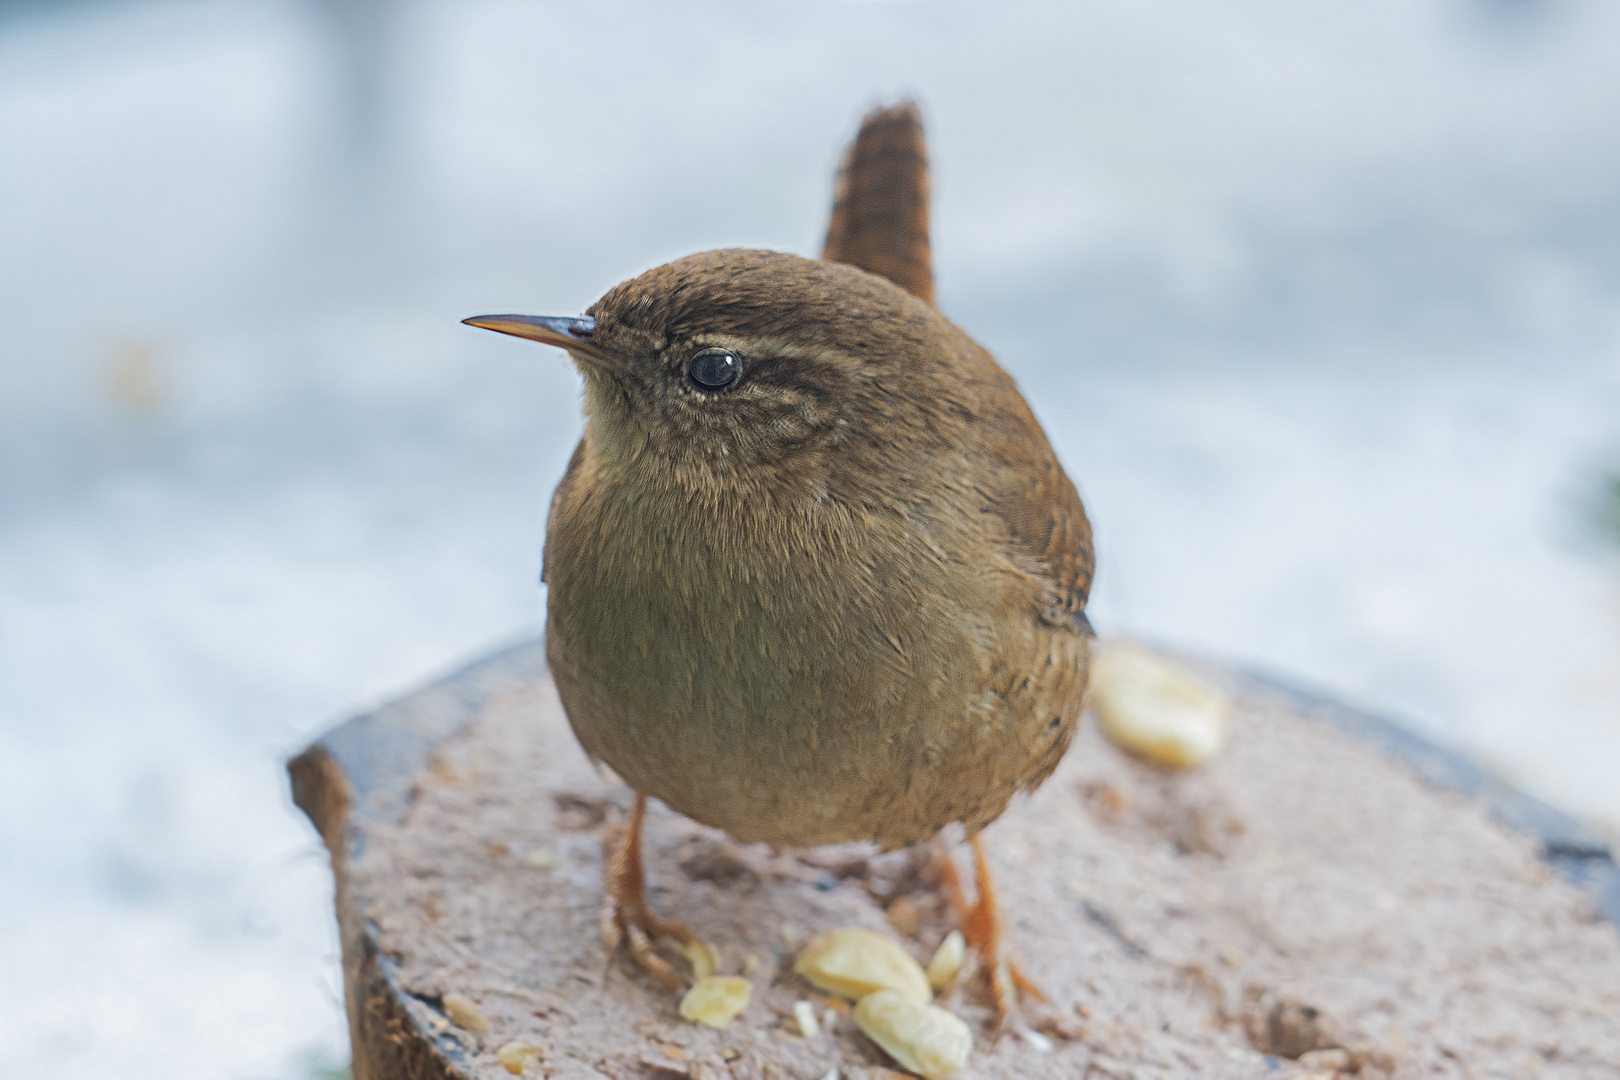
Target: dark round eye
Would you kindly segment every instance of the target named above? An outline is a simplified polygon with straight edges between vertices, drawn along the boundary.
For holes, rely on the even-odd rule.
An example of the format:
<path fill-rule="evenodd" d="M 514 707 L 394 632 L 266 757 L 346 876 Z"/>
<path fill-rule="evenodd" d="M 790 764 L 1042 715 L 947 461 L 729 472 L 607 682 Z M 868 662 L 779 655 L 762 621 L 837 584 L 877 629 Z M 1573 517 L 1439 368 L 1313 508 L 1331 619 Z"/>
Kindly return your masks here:
<path fill-rule="evenodd" d="M 689 362 L 687 375 L 698 388 L 712 392 L 724 390 L 735 382 L 740 374 L 740 362 L 735 353 L 721 349 L 706 349 L 694 355 Z"/>

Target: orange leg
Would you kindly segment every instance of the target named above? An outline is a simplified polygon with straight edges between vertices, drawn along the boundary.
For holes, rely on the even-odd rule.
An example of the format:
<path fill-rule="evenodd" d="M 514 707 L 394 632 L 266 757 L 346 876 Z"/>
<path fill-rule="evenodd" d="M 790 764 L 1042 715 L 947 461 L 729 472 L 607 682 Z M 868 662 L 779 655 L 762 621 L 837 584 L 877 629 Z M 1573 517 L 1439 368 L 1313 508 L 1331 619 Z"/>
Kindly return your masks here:
<path fill-rule="evenodd" d="M 978 956 L 981 971 L 987 982 L 995 1018 L 995 1030 L 999 1035 L 1012 1011 L 1013 995 L 1045 1003 L 1046 997 L 1036 984 L 1023 974 L 1016 963 L 1001 957 L 1001 922 L 991 875 L 979 833 L 969 840 L 974 857 L 976 900 L 970 904 L 967 900 L 954 861 L 941 846 L 939 863 L 943 889 L 955 913 L 965 940 Z"/>
<path fill-rule="evenodd" d="M 641 852 L 641 839 L 647 797 L 637 792 L 628 825 L 615 844 L 606 875 L 604 904 L 601 915 L 601 933 L 604 946 L 611 957 L 621 944 L 627 944 L 633 958 L 669 991 L 682 990 L 685 981 L 666 959 L 657 954 L 657 944 L 664 940 L 673 941 L 683 950 L 707 947 L 685 924 L 661 919 L 647 906 Z"/>

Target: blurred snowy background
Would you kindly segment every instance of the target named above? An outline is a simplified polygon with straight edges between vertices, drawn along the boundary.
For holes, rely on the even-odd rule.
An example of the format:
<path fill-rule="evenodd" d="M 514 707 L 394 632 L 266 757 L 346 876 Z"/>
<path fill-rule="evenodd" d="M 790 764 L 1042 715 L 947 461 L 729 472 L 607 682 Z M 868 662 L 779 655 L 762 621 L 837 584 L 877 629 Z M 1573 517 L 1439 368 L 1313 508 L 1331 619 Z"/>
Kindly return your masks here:
<path fill-rule="evenodd" d="M 488 311 L 578 312 L 611 284 L 674 256 L 728 244 L 818 250 L 836 156 L 866 107 L 911 93 L 926 107 L 936 171 L 934 218 L 941 304 L 1018 376 L 1087 499 L 1099 532 L 1095 623 L 1286 673 L 1408 722 L 1571 811 L 1620 822 L 1620 559 L 1595 523 L 1620 444 L 1620 7 L 1600 0 L 1262 0 L 975 5 L 829 2 L 562 5 L 531 0 L 0 0 L 0 926 L 0 1076 L 310 1077 L 347 1061 L 325 854 L 288 800 L 281 761 L 327 725 L 539 626 L 538 555 L 546 498 L 580 429 L 575 377 L 559 354 L 458 326 L 461 316 Z"/>

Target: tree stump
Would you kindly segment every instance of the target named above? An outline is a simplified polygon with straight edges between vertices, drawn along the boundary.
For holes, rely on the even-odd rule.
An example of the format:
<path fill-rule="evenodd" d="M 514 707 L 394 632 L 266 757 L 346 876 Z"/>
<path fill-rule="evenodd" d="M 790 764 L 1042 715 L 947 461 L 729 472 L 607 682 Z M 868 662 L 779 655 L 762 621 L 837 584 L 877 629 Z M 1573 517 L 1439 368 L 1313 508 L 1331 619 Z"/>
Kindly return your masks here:
<path fill-rule="evenodd" d="M 1394 726 L 1260 677 L 1195 664 L 1237 701 L 1230 744 L 1204 769 L 1173 775 L 1119 754 L 1087 722 L 1057 774 L 985 833 L 1008 920 L 1008 947 L 1050 999 L 1024 1009 L 1024 1027 L 991 1041 L 984 1002 L 970 980 L 940 1002 L 973 1026 L 976 1047 L 963 1079 L 999 1077 L 1620 1077 L 1620 881 L 1605 838 Z M 891 933 L 924 963 L 950 927 L 932 851 L 878 854 L 859 845 L 792 853 L 745 846 L 656 806 L 648 819 L 646 850 L 654 906 L 721 948 L 722 970 L 751 979 L 753 1003 L 721 1031 L 682 1021 L 675 997 L 599 945 L 603 845 L 630 806 L 630 791 L 586 761 L 570 733 L 537 643 L 522 644 L 332 731 L 289 764 L 294 794 L 332 853 L 356 1080 L 512 1076 L 498 1053 L 528 1076 L 651 1080 L 894 1076 L 896 1067 L 833 1002 L 791 973 L 797 947 L 813 933 L 858 924 Z M 793 1010 L 808 1001 L 820 1030 L 806 1034 Z"/>

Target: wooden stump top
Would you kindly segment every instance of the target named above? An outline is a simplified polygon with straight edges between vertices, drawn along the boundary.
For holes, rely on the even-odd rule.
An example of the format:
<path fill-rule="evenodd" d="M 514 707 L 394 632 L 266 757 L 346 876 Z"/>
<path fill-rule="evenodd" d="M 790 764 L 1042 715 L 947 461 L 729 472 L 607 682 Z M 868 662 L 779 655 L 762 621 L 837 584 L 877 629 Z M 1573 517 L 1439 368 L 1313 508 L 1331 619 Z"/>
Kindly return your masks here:
<path fill-rule="evenodd" d="M 1514 1076 L 1620 1079 L 1620 881 L 1605 838 L 1393 726 L 1259 678 L 1202 668 L 1238 701 L 1231 743 L 1207 768 L 1174 776 L 1122 756 L 1087 724 L 1056 775 L 985 833 L 1009 921 L 1009 948 L 1052 999 L 1027 1013 L 1034 1035 L 1010 1034 L 991 1046 L 983 1004 L 968 986 L 941 1002 L 975 1027 L 976 1048 L 963 1077 Z M 629 807 L 629 790 L 589 765 L 570 734 L 537 644 L 528 642 L 335 730 L 289 764 L 296 796 L 333 855 L 356 1080 L 511 1076 L 494 1055 L 514 1040 L 540 1048 L 524 1075 L 649 1080 L 890 1076 L 893 1064 L 843 1016 L 811 1039 L 793 1021 L 793 1003 L 807 1000 L 821 1016 L 831 1003 L 790 971 L 797 947 L 812 934 L 840 925 L 865 925 L 898 935 L 923 962 L 950 927 L 927 856 L 848 847 L 781 853 L 741 845 L 654 805 L 646 835 L 652 903 L 721 948 L 725 972 L 748 975 L 754 1000 L 724 1031 L 683 1022 L 675 998 L 622 962 L 607 963 L 598 936 L 603 840 Z"/>

